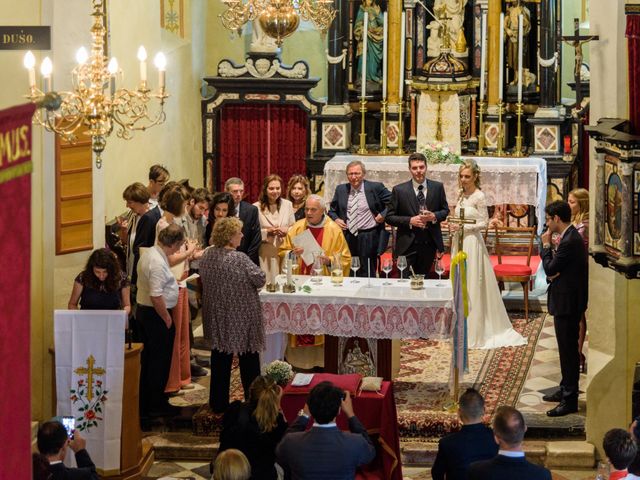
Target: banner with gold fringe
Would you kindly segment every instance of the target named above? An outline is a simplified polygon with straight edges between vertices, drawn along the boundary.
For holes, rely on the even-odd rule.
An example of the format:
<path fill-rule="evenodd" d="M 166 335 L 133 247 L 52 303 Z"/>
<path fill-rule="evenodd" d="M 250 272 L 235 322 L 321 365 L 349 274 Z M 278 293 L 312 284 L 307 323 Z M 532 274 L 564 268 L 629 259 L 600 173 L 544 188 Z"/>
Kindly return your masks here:
<path fill-rule="evenodd" d="M 468 371 L 467 338 L 467 319 L 469 311 L 469 301 L 467 287 L 466 261 L 467 255 L 463 251 L 459 251 L 452 259 L 450 269 L 454 301 L 455 321 L 453 339 L 453 359 L 452 366 L 462 373 Z"/>
<path fill-rule="evenodd" d="M 3 263 L 3 272 L 0 276 L 0 355 L 0 389 L 3 393 L 0 402 L 0 416 L 2 424 L 4 447 L 0 451 L 0 462 L 4 472 L 10 472 L 11 478 L 21 480 L 31 479 L 31 470 L 24 465 L 30 465 L 31 447 L 30 429 L 31 415 L 30 329 L 31 229 L 31 173 L 32 158 L 31 123 L 35 105 L 28 104 L 0 111 L 0 194 L 3 203 L 0 215 L 0 257 Z"/>

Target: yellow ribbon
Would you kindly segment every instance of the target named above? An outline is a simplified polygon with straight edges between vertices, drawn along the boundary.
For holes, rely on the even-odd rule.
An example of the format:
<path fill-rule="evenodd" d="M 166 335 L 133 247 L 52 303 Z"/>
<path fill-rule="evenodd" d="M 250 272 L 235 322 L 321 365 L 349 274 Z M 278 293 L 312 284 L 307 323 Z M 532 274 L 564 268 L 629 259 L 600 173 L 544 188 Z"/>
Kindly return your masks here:
<path fill-rule="evenodd" d="M 459 268 L 461 279 L 461 288 L 463 300 L 464 316 L 468 318 L 469 309 L 469 305 L 468 294 L 466 286 L 466 262 L 467 256 L 464 251 L 459 251 L 452 259 L 450 267 L 450 275 L 453 288 L 455 289 L 455 281 L 456 269 L 455 267 L 459 265 L 460 269 Z"/>

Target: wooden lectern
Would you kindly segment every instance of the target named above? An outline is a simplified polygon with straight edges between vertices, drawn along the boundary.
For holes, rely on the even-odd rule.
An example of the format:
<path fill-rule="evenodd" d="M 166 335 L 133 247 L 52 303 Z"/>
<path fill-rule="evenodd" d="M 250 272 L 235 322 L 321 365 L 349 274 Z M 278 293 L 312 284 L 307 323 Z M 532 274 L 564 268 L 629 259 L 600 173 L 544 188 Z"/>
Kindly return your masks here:
<path fill-rule="evenodd" d="M 120 472 L 103 472 L 98 469 L 99 476 L 113 480 L 137 480 L 145 476 L 153 464 L 154 458 L 153 447 L 149 441 L 142 438 L 139 414 L 139 389 L 140 379 L 142 343 L 133 343 L 130 349 L 125 345 L 122 410 L 120 468 Z M 53 411 L 55 411 L 57 402 L 56 395 L 55 362 L 55 350 L 50 349 L 53 359 L 52 365 L 53 371 Z"/>

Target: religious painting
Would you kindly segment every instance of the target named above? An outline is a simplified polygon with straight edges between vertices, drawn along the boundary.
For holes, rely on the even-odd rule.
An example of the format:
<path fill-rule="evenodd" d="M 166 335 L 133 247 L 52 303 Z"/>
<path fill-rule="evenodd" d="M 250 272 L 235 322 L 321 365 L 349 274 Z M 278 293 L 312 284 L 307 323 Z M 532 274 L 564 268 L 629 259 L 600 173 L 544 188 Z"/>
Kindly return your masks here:
<path fill-rule="evenodd" d="M 485 131 L 484 133 L 485 137 L 485 146 L 488 148 L 493 149 L 497 148 L 497 143 L 499 136 L 500 130 L 498 124 L 485 121 L 484 123 Z"/>
<path fill-rule="evenodd" d="M 606 181 L 605 200 L 605 244 L 610 247 L 616 250 L 620 251 L 619 242 L 621 238 L 622 222 L 622 181 L 619 175 L 617 165 L 607 161 L 605 164 L 605 177 Z M 612 158 L 607 155 L 610 160 L 617 160 Z"/>
<path fill-rule="evenodd" d="M 564 190 L 564 180 L 561 178 L 551 178 L 547 185 L 547 194 L 546 203 L 548 204 L 560 200 L 564 200 L 563 192 Z"/>
<path fill-rule="evenodd" d="M 397 147 L 399 138 L 399 130 L 397 121 L 387 121 L 387 147 Z"/>
<path fill-rule="evenodd" d="M 372 340 L 355 338 L 339 337 L 338 342 L 339 361 L 338 370 L 339 374 L 352 374 L 356 373 L 365 377 L 378 375 L 374 358 L 376 354 L 377 346 L 376 340 Z"/>
<path fill-rule="evenodd" d="M 470 95 L 459 95 L 460 109 L 460 136 L 463 140 L 467 140 L 470 136 L 471 112 L 471 99 Z"/>
<path fill-rule="evenodd" d="M 559 126 L 554 126 L 545 125 L 543 126 L 534 126 L 535 152 L 540 153 L 554 153 L 558 152 L 558 148 Z"/>

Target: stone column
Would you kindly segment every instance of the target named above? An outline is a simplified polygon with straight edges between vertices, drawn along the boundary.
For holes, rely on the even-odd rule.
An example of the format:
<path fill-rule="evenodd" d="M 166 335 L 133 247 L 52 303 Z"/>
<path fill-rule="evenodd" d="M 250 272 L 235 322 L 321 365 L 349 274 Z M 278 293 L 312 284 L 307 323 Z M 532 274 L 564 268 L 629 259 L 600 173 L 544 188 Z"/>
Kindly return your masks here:
<path fill-rule="evenodd" d="M 541 34 L 540 41 L 540 58 L 547 60 L 553 58 L 557 50 L 557 18 L 556 14 L 557 10 L 557 0 L 541 0 L 540 7 L 540 30 Z M 557 94 L 557 78 L 555 66 L 546 67 L 540 66 L 540 107 L 545 108 L 555 107 L 558 103 Z"/>
<path fill-rule="evenodd" d="M 620 263 L 630 260 L 633 254 L 633 204 L 631 200 L 633 197 L 633 163 L 620 163 L 620 169 L 622 184 L 622 197 L 623 199 L 621 209 L 622 220 L 621 235 L 622 245 Z"/>
<path fill-rule="evenodd" d="M 348 0 L 338 0 L 336 7 L 336 17 L 333 21 L 328 32 L 328 55 L 331 57 L 337 57 L 341 56 L 346 45 L 346 33 L 348 30 L 345 25 L 348 20 Z M 328 105 L 341 105 L 345 103 L 347 85 L 345 79 L 345 71 L 342 61 L 337 63 L 328 63 Z"/>
<path fill-rule="evenodd" d="M 605 203 L 606 188 L 604 167 L 605 165 L 605 154 L 597 152 L 595 154 L 595 163 L 596 167 L 595 176 L 595 216 L 593 224 L 595 228 L 594 231 L 595 235 L 594 236 L 592 249 L 595 251 L 604 251 L 604 243 L 605 213 L 604 209 Z"/>
<path fill-rule="evenodd" d="M 488 24 L 488 47 L 487 51 L 488 57 L 488 105 L 496 105 L 498 101 L 499 85 L 498 87 L 500 62 L 499 57 L 499 46 L 500 42 L 499 33 L 500 15 L 502 7 L 502 0 L 488 0 L 488 14 L 487 18 Z"/>

